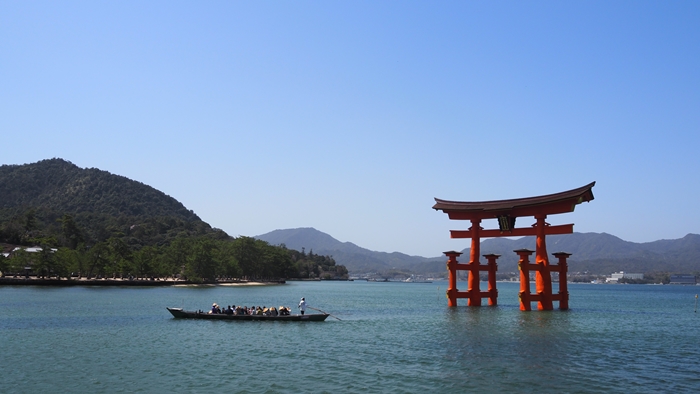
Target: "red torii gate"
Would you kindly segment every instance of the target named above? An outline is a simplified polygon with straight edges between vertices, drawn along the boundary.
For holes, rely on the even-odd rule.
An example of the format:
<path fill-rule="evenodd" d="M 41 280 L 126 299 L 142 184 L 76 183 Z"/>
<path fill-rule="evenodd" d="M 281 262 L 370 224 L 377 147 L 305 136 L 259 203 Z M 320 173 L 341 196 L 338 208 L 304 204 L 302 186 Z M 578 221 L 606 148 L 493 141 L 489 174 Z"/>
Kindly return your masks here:
<path fill-rule="evenodd" d="M 534 252 L 526 249 L 514 251 L 519 255 L 520 283 L 520 310 L 531 311 L 530 301 L 538 301 L 538 310 L 553 310 L 553 301 L 559 301 L 559 309 L 568 309 L 568 293 L 566 283 L 567 264 L 566 260 L 571 254 L 561 252 L 553 255 L 559 259 L 559 264 L 554 266 L 549 264 L 546 247 L 545 235 L 573 233 L 573 224 L 551 226 L 544 220 L 550 215 L 573 212 L 576 205 L 593 200 L 592 189 L 596 182 L 592 182 L 586 186 L 555 194 L 519 199 L 479 202 L 462 202 L 437 199 L 433 209 L 443 211 L 452 220 L 470 220 L 472 225 L 468 230 L 451 230 L 451 238 L 471 238 L 470 263 L 458 263 L 457 258 L 461 253 L 453 251 L 445 252 L 448 258 L 449 283 L 447 292 L 448 306 L 457 306 L 457 298 L 467 298 L 469 306 L 481 306 L 481 298 L 489 298 L 489 305 L 497 305 L 496 275 L 498 255 L 484 255 L 488 262 L 487 266 L 479 263 L 480 245 L 480 238 L 485 237 L 536 236 L 535 264 L 531 264 L 528 257 Z M 459 292 L 456 285 L 458 269 L 469 271 L 467 292 Z M 537 221 L 532 227 L 515 228 L 515 218 L 533 216 Z M 560 285 L 558 294 L 552 294 L 551 271 L 559 272 Z M 488 271 L 488 291 L 480 292 L 479 271 Z M 499 229 L 482 229 L 479 224 L 485 219 L 498 219 Z M 530 294 L 529 275 L 530 270 L 536 271 L 536 294 Z"/>

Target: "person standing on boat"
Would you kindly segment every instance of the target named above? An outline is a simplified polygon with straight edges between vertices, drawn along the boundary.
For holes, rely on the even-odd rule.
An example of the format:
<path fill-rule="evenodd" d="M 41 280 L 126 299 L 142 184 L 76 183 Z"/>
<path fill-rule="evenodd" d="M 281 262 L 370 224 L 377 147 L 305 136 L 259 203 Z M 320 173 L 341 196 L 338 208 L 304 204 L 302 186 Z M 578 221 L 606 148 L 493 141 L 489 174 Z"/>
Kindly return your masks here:
<path fill-rule="evenodd" d="M 300 303 L 299 301 L 299 306 L 298 306 L 301 312 L 301 315 L 304 315 L 306 308 L 306 302 L 304 297 L 302 297 Z"/>

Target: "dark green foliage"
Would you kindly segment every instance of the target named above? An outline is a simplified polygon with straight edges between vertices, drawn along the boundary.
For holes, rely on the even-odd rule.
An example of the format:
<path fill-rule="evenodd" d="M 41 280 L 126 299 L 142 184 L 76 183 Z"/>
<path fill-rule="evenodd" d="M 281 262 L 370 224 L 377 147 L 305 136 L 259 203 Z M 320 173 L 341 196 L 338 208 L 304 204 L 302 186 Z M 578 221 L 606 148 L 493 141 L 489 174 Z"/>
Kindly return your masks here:
<path fill-rule="evenodd" d="M 339 279 L 348 279 L 348 271 L 345 266 L 341 265 L 337 266 L 335 261 L 331 256 L 315 255 L 311 249 L 307 255 L 303 247 L 301 252 L 294 250 L 288 250 L 299 277 L 304 278 Z M 286 248 L 284 244 L 280 247 Z"/>
<path fill-rule="evenodd" d="M 58 208 L 65 212 L 95 212 L 112 216 L 143 217 L 174 216 L 188 221 L 199 220 L 197 216 L 173 198 L 149 186 L 127 178 L 96 169 L 82 169 L 67 161 L 60 159 L 50 159 L 27 165 L 0 165 L 0 210 L 15 210 L 14 214 L 24 211 L 31 207 L 38 207 L 52 209 Z M 41 212 L 37 210 L 37 218 Z"/>
<path fill-rule="evenodd" d="M 10 259 L 6 258 L 3 254 L 0 254 L 0 275 L 1 277 L 4 272 L 8 272 L 8 270 L 10 267 Z"/>
<path fill-rule="evenodd" d="M 249 237 L 239 237 L 232 242 L 231 249 L 231 253 L 238 264 L 242 273 L 246 278 L 251 279 L 281 278 L 298 276 L 297 272 L 293 269 L 292 260 L 289 251 L 282 247 L 273 246 L 266 242 Z"/>
<path fill-rule="evenodd" d="M 62 225 L 63 244 L 68 246 L 74 250 L 77 246 L 77 245 L 84 242 L 83 234 L 75 223 L 72 216 L 64 214 L 60 221 Z"/>
<path fill-rule="evenodd" d="M 60 245 L 75 249 L 82 242 L 91 245 L 106 241 L 118 233 L 130 247 L 137 248 L 148 245 L 163 245 L 183 234 L 193 236 L 206 234 L 214 230 L 175 199 L 147 185 L 97 169 L 82 169 L 62 159 L 52 159 L 26 165 L 0 165 L 0 241 L 18 245 L 36 245 L 38 239 L 50 236 L 55 238 Z"/>

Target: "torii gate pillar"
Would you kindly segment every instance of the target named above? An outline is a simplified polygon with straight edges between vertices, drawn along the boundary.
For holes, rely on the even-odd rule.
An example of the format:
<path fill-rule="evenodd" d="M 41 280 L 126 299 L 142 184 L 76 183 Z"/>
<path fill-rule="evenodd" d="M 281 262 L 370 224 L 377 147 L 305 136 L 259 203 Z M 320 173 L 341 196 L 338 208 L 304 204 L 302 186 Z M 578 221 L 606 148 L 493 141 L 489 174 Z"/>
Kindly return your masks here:
<path fill-rule="evenodd" d="M 460 263 L 456 260 L 462 253 L 454 251 L 443 252 L 448 258 L 447 264 L 448 276 L 448 288 L 446 292 L 446 296 L 448 300 L 448 306 L 457 306 L 457 298 L 468 298 L 468 306 L 480 306 L 482 302 L 482 298 L 488 298 L 488 306 L 497 306 L 498 292 L 496 288 L 496 277 L 497 265 L 496 260 L 501 256 L 494 254 L 490 254 L 484 255 L 489 262 L 485 265 L 479 264 L 478 257 L 471 256 L 476 259 L 467 264 Z M 469 271 L 468 284 L 468 290 L 465 292 L 459 292 L 457 288 L 457 282 L 458 270 L 464 270 Z M 486 292 L 481 292 L 479 277 L 481 271 L 488 271 L 488 288 Z"/>
<path fill-rule="evenodd" d="M 448 306 L 452 307 L 457 305 L 457 270 L 458 260 L 457 262 L 457 257 L 461 255 L 462 253 L 454 251 L 444 252 L 444 253 L 448 258 L 447 264 L 448 276 L 448 288 L 446 292 L 446 296 L 448 300 Z"/>

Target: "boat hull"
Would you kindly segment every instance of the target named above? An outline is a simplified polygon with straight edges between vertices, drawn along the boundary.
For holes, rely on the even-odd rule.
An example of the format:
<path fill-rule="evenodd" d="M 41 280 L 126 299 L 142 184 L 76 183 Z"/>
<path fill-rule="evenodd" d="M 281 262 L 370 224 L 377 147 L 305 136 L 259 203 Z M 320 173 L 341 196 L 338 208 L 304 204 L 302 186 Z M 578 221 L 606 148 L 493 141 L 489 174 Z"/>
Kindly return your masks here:
<path fill-rule="evenodd" d="M 307 314 L 303 315 L 297 314 L 278 316 L 250 315 L 238 315 L 216 314 L 210 314 L 205 312 L 189 311 L 184 310 L 181 308 L 165 308 L 176 318 L 202 319 L 213 320 L 254 321 L 325 321 L 329 314 Z"/>

